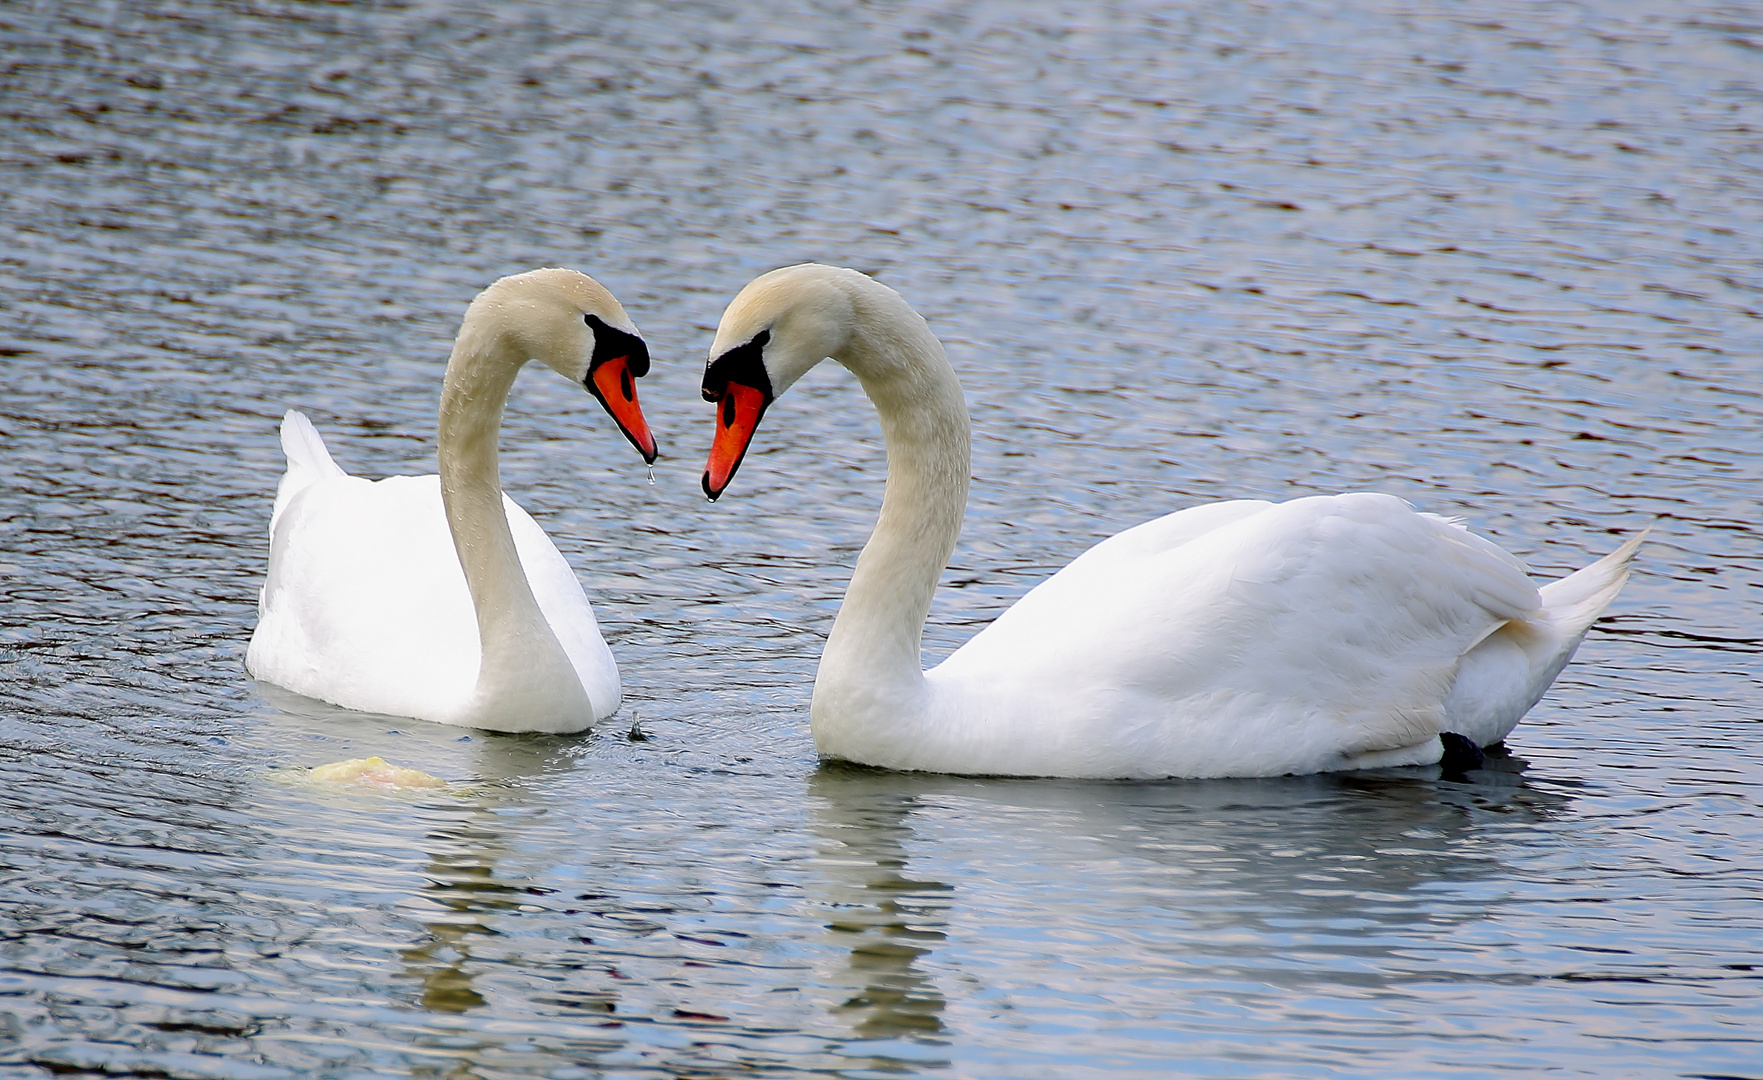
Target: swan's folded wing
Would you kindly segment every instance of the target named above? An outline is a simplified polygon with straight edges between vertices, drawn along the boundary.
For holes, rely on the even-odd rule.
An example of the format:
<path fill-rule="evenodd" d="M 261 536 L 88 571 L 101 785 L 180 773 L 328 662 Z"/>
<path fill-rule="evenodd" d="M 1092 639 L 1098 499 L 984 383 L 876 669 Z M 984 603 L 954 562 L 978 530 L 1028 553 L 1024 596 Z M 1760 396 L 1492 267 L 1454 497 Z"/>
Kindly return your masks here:
<path fill-rule="evenodd" d="M 1226 503 L 1168 516 L 1103 542 L 1027 595 L 933 673 L 950 681 L 1012 685 L 1089 730 L 1139 730 L 1141 754 L 1204 760 L 1266 759 L 1262 771 L 1306 771 L 1327 758 L 1410 746 L 1437 735 L 1459 657 L 1500 625 L 1537 609 L 1537 591 L 1516 560 L 1486 541 L 1388 496 L 1363 494 L 1302 499 L 1280 504 Z"/>
<path fill-rule="evenodd" d="M 1262 513 L 1275 505 L 1265 500 L 1231 500 L 1204 504 L 1170 513 L 1122 531 L 1097 543 L 1060 571 L 1044 585 L 1061 578 L 1072 583 L 1094 571 L 1100 575 L 1112 575 L 1123 565 L 1154 560 L 1210 533 Z"/>
<path fill-rule="evenodd" d="M 394 715 L 434 716 L 470 694 L 480 658 L 474 609 L 443 515 L 438 476 L 370 480 L 346 476 L 308 485 L 290 498 L 272 530 L 270 571 L 265 584 L 259 622 L 248 653 L 248 668 L 256 677 L 312 697 Z"/>
<path fill-rule="evenodd" d="M 594 708 L 597 720 L 615 712 L 622 699 L 622 686 L 616 662 L 599 629 L 594 612 L 576 574 L 541 526 L 506 493 L 503 502 L 519 559 L 537 604 L 576 672 Z"/>

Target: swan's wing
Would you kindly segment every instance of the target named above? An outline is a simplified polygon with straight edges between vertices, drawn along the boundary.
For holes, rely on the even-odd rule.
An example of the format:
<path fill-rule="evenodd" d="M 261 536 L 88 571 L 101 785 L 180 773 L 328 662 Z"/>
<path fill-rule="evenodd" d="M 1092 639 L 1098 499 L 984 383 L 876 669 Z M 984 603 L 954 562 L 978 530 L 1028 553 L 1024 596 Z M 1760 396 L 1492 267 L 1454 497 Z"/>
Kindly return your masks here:
<path fill-rule="evenodd" d="M 1122 531 L 1097 543 L 1057 573 L 1044 585 L 1063 578 L 1069 583 L 1075 583 L 1092 573 L 1109 577 L 1120 567 L 1134 562 L 1154 560 L 1211 532 L 1262 513 L 1274 505 L 1266 500 L 1232 500 L 1204 504 L 1168 514 Z"/>
<path fill-rule="evenodd" d="M 340 475 L 310 483 L 287 498 L 272 529 L 269 571 L 263 590 L 259 623 L 248 650 L 247 667 L 256 677 L 323 700 L 348 702 L 350 707 L 399 715 L 436 715 L 470 696 L 480 659 L 475 614 L 442 509 L 437 475 L 370 480 Z"/>
<path fill-rule="evenodd" d="M 257 677 L 313 697 L 395 715 L 440 717 L 470 700 L 481 659 L 476 615 L 445 517 L 437 475 L 390 477 L 376 482 L 339 473 L 309 483 L 289 495 L 272 529 L 269 572 L 262 594 L 259 624 L 248 649 L 247 668 Z M 601 716 L 615 709 L 621 697 L 617 669 L 574 572 L 532 516 L 505 495 L 504 502 L 519 559 L 540 607 Z"/>
<path fill-rule="evenodd" d="M 1490 543 L 1390 496 L 1357 494 L 1308 498 L 1280 504 L 1225 503 L 1184 511 L 1132 529 L 1097 546 L 1031 592 L 930 674 L 942 684 L 1010 686 L 1013 694 L 1041 703 L 1037 715 L 1064 718 L 1076 733 L 1109 731 L 1108 742 L 1149 758 L 1218 763 L 1223 771 L 1305 771 L 1362 753 L 1412 746 L 1437 734 L 1458 659 L 1503 622 L 1535 612 L 1539 596 L 1519 562 Z M 1040 738 L 1065 739 L 1053 721 Z"/>
<path fill-rule="evenodd" d="M 597 620 L 575 572 L 540 525 L 523 509 L 504 493 L 504 503 L 519 560 L 543 615 L 569 658 L 600 720 L 618 709 L 623 689 L 615 660 L 598 627 Z"/>

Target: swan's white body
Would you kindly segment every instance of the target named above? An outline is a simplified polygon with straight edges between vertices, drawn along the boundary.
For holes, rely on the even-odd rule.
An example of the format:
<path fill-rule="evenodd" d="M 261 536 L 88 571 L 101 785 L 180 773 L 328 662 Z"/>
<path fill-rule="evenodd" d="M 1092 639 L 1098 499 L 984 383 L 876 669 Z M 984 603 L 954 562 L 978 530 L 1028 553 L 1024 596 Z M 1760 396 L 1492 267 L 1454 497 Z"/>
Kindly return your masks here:
<path fill-rule="evenodd" d="M 1505 737 L 1548 687 L 1624 582 L 1640 537 L 1571 576 L 1538 589 L 1515 558 L 1446 518 L 1416 512 L 1399 498 L 1371 493 L 1207 504 L 1167 515 L 1104 540 L 1029 593 L 935 669 L 920 670 L 922 622 L 961 525 L 969 477 L 969 422 L 959 386 L 935 336 L 895 292 L 852 271 L 805 265 L 772 272 L 750 284 L 723 315 L 705 393 L 730 398 L 730 386 L 761 382 L 766 404 L 821 358 L 832 355 L 857 375 L 880 414 L 891 463 L 880 519 L 859 560 L 822 657 L 811 707 L 811 727 L 821 756 L 887 768 L 977 774 L 1117 778 L 1262 776 L 1437 762 L 1444 731 L 1490 746 Z M 714 451 L 705 490 L 718 495 L 740 457 L 732 435 Z"/>
<path fill-rule="evenodd" d="M 572 732 L 584 729 L 620 706 L 621 684 L 617 667 L 574 572 L 536 522 L 499 489 L 496 439 L 507 391 L 528 356 L 537 356 L 576 382 L 590 378 L 596 335 L 582 324 L 586 312 L 620 329 L 598 331 L 635 338 L 635 329 L 608 292 L 574 271 L 546 270 L 504 279 L 484 292 L 469 309 L 444 382 L 439 438 L 440 475 L 400 476 L 373 481 L 347 475 L 332 459 L 308 418 L 292 410 L 283 418 L 282 442 L 288 461 L 272 514 L 269 570 L 245 664 L 255 678 L 347 708 L 502 731 Z"/>
<path fill-rule="evenodd" d="M 1100 543 L 1036 588 L 925 676 L 922 743 L 899 756 L 900 767 L 923 768 L 933 754 L 941 771 L 1106 777 L 1275 775 L 1437 761 L 1440 731 L 1456 732 L 1484 746 L 1501 741 L 1543 694 L 1620 584 L 1631 548 L 1574 580 L 1536 588 L 1517 560 L 1469 531 L 1387 495 L 1359 493 L 1272 503 L 1245 500 L 1202 505 L 1142 524 Z M 865 739 L 876 728 L 835 711 L 822 726 L 840 755 L 879 764 L 888 751 Z"/>
<path fill-rule="evenodd" d="M 520 567 L 546 626 L 567 658 L 574 683 L 551 679 L 535 708 L 500 708 L 480 716 L 475 699 L 481 654 L 477 614 L 445 516 L 439 475 L 396 476 L 374 481 L 348 475 L 335 466 L 305 415 L 290 410 L 283 422 L 283 443 L 290 462 L 272 516 L 270 568 L 260 601 L 260 620 L 246 656 L 253 677 L 347 708 L 499 730 L 577 731 L 617 709 L 621 699 L 620 673 L 574 572 L 539 525 L 506 494 L 502 499 Z M 535 717 L 559 717 L 552 726 L 534 728 Z"/>

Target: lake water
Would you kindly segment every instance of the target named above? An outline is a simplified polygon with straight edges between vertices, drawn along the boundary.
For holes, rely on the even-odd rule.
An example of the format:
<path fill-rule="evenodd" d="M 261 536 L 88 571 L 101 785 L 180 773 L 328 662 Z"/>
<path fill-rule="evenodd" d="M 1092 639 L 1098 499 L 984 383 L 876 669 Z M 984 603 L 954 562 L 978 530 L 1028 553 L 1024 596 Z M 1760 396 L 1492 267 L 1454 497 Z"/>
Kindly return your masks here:
<path fill-rule="evenodd" d="M 1763 541 L 1763 16 L 1745 2 L 1053 3 L 233 3 L 25 1 L 0 8 L 0 986 L 0 1074 L 20 1075 L 543 1077 L 1654 1076 L 1763 1076 Z M 729 496 L 711 506 L 696 491 L 712 423 L 696 387 L 720 309 L 756 273 L 806 258 L 857 266 L 902 290 L 946 341 L 975 413 L 975 494 L 925 644 L 933 662 L 1095 539 L 1162 512 L 1216 498 L 1375 488 L 1465 519 L 1552 578 L 1659 518 L 1628 588 L 1491 768 L 1454 782 L 1430 770 L 1256 781 L 1131 784 L 957 779 L 818 767 L 805 717 L 819 647 L 878 503 L 884 462 L 876 422 L 848 375 L 827 364 L 774 409 Z M 255 685 L 241 669 L 263 571 L 281 411 L 307 409 L 346 468 L 368 475 L 431 471 L 437 382 L 464 303 L 497 275 L 551 263 L 586 269 L 622 298 L 656 356 L 642 396 L 664 452 L 653 482 L 589 396 L 538 370 L 521 378 L 505 424 L 504 481 L 576 565 L 626 675 L 625 710 L 591 737 L 503 737 L 332 710 Z M 312 786 L 302 767 L 372 753 L 448 778 L 445 792 L 380 796 Z"/>

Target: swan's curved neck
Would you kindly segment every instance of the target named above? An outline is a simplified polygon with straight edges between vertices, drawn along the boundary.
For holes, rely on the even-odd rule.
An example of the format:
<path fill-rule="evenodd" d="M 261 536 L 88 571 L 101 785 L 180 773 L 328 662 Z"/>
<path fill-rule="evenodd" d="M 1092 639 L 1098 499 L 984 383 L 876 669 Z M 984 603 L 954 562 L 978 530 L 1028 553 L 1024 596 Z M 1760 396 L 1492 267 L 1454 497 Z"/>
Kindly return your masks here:
<path fill-rule="evenodd" d="M 971 466 L 969 418 L 960 386 L 942 347 L 921 318 L 889 289 L 859 297 L 857 332 L 838 360 L 855 373 L 879 414 L 890 466 L 878 522 L 859 559 L 824 651 L 815 684 L 814 718 L 895 712 L 923 692 L 921 649 L 923 627 L 938 581 L 959 536 L 967 497 Z"/>
<path fill-rule="evenodd" d="M 540 609 L 521 566 L 504 506 L 499 479 L 498 436 L 506 399 L 527 357 L 506 337 L 468 318 L 455 344 L 444 378 L 438 422 L 439 471 L 446 517 L 473 602 L 479 628 L 481 655 L 473 711 L 553 710 L 558 689 L 573 687 L 582 700 L 573 707 L 589 708 L 571 664 Z"/>

